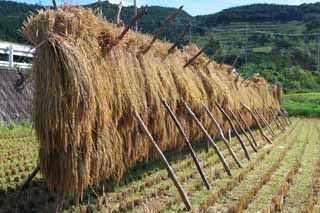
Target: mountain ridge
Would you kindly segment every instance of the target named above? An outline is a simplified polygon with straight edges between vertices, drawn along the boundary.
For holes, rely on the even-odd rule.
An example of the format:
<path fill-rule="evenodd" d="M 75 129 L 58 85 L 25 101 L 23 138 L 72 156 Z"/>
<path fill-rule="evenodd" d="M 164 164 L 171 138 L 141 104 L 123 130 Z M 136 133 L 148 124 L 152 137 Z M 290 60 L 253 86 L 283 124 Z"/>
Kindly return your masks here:
<path fill-rule="evenodd" d="M 212 59 L 219 62 L 223 60 L 225 63 L 232 64 L 238 58 L 236 67 L 243 77 L 248 78 L 257 73 L 265 78 L 271 83 L 282 82 L 286 90 L 295 92 L 304 91 L 320 91 L 320 72 L 314 72 L 320 69 L 320 2 L 311 4 L 302 4 L 297 6 L 268 4 L 255 4 L 229 8 L 214 14 L 193 16 L 184 11 L 174 19 L 160 36 L 160 39 L 174 42 L 186 28 L 188 24 L 192 24 L 191 34 L 181 41 L 178 46 L 181 47 L 193 41 L 201 48 L 210 41 L 216 45 L 205 52 L 211 57 L 218 47 L 223 51 Z M 6 1 L 0 1 L 0 40 L 12 41 L 22 43 L 26 42 L 21 35 L 17 33 L 26 17 L 44 6 Z M 139 20 L 139 32 L 152 34 L 158 30 L 163 22 L 169 14 L 176 10 L 175 8 L 166 8 L 158 6 L 150 6 L 148 15 Z M 93 9 L 101 8 L 105 18 L 109 21 L 113 21 L 118 7 L 107 2 L 89 4 L 84 6 Z M 123 21 L 126 25 L 132 17 L 133 6 L 123 8 L 121 15 Z M 307 35 L 314 32 L 317 36 L 286 36 L 292 34 Z"/>

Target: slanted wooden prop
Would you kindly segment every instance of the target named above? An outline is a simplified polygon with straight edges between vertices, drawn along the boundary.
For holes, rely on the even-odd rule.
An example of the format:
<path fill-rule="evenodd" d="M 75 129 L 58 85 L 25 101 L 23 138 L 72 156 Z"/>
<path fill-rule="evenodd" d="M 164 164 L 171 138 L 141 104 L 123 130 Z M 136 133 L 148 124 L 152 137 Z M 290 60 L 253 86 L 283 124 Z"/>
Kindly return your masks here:
<path fill-rule="evenodd" d="M 177 46 L 178 46 L 179 43 L 185 36 L 189 31 L 191 27 L 191 25 L 189 24 L 180 36 L 175 42 L 168 50 L 168 55 L 172 54 Z"/>
<path fill-rule="evenodd" d="M 144 48 L 143 48 L 141 52 L 143 53 L 141 54 L 145 54 L 150 50 L 152 46 L 159 37 L 160 35 L 165 29 L 171 20 L 172 20 L 182 11 L 183 7 L 182 5 L 178 10 L 170 14 L 166 19 L 160 28 L 155 34 L 153 38 L 149 44 Z"/>
<path fill-rule="evenodd" d="M 249 126 L 245 120 L 243 116 L 242 116 L 240 111 L 238 111 L 238 114 L 241 121 L 244 125 L 249 133 L 250 136 L 256 147 L 258 146 L 257 143 L 256 139 L 255 139 L 251 130 Z"/>
<path fill-rule="evenodd" d="M 241 163 L 231 147 L 231 144 L 229 144 L 223 133 L 223 132 L 219 124 L 213 116 L 212 114 L 206 105 L 204 105 L 204 107 L 207 113 L 214 124 L 218 132 L 218 133 L 223 141 L 229 152 L 238 166 L 239 168 L 243 168 L 242 167 Z"/>
<path fill-rule="evenodd" d="M 223 155 L 216 144 L 215 143 L 215 142 L 209 134 L 201 123 L 199 119 L 197 118 L 195 114 L 184 100 L 182 100 L 182 102 L 184 105 L 184 106 L 188 112 L 194 120 L 198 126 L 205 135 L 209 143 L 211 144 L 219 158 L 225 170 L 229 176 L 232 176 L 231 170 Z"/>
<path fill-rule="evenodd" d="M 253 112 L 249 107 L 242 103 L 241 104 L 251 115 L 255 121 L 258 126 L 260 134 L 261 134 L 262 139 L 267 141 L 268 143 L 272 144 L 272 141 L 267 137 L 263 131 L 263 130 L 257 118 Z"/>
<path fill-rule="evenodd" d="M 218 108 L 224 116 L 228 121 L 238 140 L 241 145 L 242 148 L 245 154 L 247 159 L 250 160 L 251 160 L 249 153 L 244 142 L 238 132 L 233 123 L 231 119 L 223 109 L 217 101 L 215 101 L 216 104 Z"/>
<path fill-rule="evenodd" d="M 241 130 L 242 132 L 245 136 L 250 144 L 250 145 L 255 152 L 257 152 L 257 150 L 254 143 L 253 142 L 252 140 L 251 142 L 251 138 L 250 138 L 242 125 L 235 114 L 232 110 L 229 110 L 232 116 Z"/>
<path fill-rule="evenodd" d="M 206 177 L 200 165 L 199 161 L 193 148 L 190 141 L 177 118 L 174 113 L 171 109 L 169 105 L 165 99 L 163 97 L 162 102 L 164 106 L 167 110 L 174 122 L 180 133 L 183 137 L 186 143 L 191 155 L 194 162 L 195 163 L 199 173 L 207 189 L 210 189 L 210 186 Z"/>
<path fill-rule="evenodd" d="M 179 193 L 184 203 L 187 210 L 189 211 L 192 209 L 191 204 L 186 193 L 184 191 L 180 183 L 176 177 L 173 170 L 170 165 L 166 158 L 157 144 L 153 138 L 153 137 L 147 128 L 139 114 L 140 113 L 135 112 L 135 115 L 139 124 L 144 132 L 147 136 L 149 140 L 152 144 L 156 150 L 159 155 L 161 159 L 165 164 L 169 177 L 171 178 Z"/>

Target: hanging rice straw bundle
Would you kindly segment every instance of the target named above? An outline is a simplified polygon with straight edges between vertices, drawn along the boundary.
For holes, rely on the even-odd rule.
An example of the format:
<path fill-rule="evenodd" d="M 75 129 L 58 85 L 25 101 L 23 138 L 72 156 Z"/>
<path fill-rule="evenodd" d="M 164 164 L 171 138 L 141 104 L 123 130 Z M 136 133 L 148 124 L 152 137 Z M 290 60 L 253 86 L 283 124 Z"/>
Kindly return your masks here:
<path fill-rule="evenodd" d="M 237 83 L 236 77 L 228 72 L 232 67 L 211 62 L 209 66 L 202 66 L 209 60 L 205 55 L 201 55 L 188 68 L 183 68 L 187 61 L 200 50 L 194 45 L 186 46 L 183 51 L 177 50 L 167 58 L 167 50 L 173 44 L 157 41 L 146 55 L 141 53 L 142 47 L 150 41 L 152 37 L 130 31 L 121 41 L 116 40 L 123 29 L 96 17 L 91 11 L 77 7 L 63 7 L 55 11 L 49 10 L 42 10 L 25 22 L 22 30 L 25 36 L 37 49 L 33 64 L 33 76 L 35 85 L 34 96 L 34 120 L 36 132 L 40 143 L 40 169 L 50 189 L 55 190 L 64 195 L 82 199 L 84 189 L 90 185 L 95 185 L 107 178 L 120 179 L 128 168 L 155 155 L 152 147 L 142 133 L 134 117 L 134 111 L 140 112 L 162 151 L 181 149 L 185 144 L 161 103 L 161 98 L 165 98 L 177 116 L 186 132 L 193 142 L 199 141 L 203 136 L 190 117 L 186 116 L 186 112 L 181 103 L 181 97 L 189 104 L 213 137 L 217 135 L 202 105 L 206 104 L 226 132 L 229 126 L 215 107 L 214 101 L 217 100 L 224 108 L 236 111 L 241 110 L 241 102 L 254 109 L 279 108 L 279 96 L 270 90 L 265 80 L 250 80 L 248 84 Z M 249 115 L 245 117 L 249 125 L 254 124 Z"/>

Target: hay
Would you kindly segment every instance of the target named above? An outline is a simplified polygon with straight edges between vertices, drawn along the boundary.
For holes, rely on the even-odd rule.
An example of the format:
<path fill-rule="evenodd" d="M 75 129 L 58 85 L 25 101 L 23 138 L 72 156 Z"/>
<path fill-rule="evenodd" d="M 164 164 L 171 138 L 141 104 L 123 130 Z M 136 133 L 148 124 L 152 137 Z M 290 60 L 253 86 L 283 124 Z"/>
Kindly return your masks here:
<path fill-rule="evenodd" d="M 137 163 L 155 155 L 152 147 L 142 133 L 134 117 L 134 111 L 140 112 L 158 144 L 162 150 L 182 149 L 186 143 L 180 138 L 177 130 L 161 103 L 162 96 L 166 99 L 177 116 L 192 141 L 199 141 L 203 136 L 188 116 L 180 103 L 180 96 L 185 100 L 199 117 L 212 136 L 218 135 L 203 108 L 203 104 L 207 105 L 225 132 L 230 128 L 214 104 L 215 99 L 225 108 L 235 111 L 241 110 L 240 102 L 266 113 L 265 107 L 279 109 L 279 100 L 264 79 L 258 78 L 246 81 L 233 75 L 230 66 L 224 65 L 220 66 L 213 61 L 208 67 L 202 66 L 209 60 L 203 54 L 184 70 L 183 65 L 199 50 L 195 45 L 188 46 L 182 51 L 177 50 L 167 58 L 167 50 L 173 44 L 157 41 L 146 55 L 138 54 L 142 47 L 150 41 L 152 37 L 130 31 L 127 36 L 114 46 L 122 29 L 97 17 L 89 10 L 72 7 L 64 7 L 55 11 L 49 10 L 41 11 L 27 20 L 22 30 L 26 38 L 35 46 L 43 42 L 37 49 L 34 61 L 33 76 L 35 82 L 34 103 L 34 120 L 37 136 L 40 142 L 39 154 L 41 171 L 50 188 L 66 195 L 82 199 L 84 189 L 89 185 L 97 184 L 104 179 L 112 177 L 119 180 L 127 169 Z M 243 114 L 249 125 L 253 123 L 250 114 Z"/>

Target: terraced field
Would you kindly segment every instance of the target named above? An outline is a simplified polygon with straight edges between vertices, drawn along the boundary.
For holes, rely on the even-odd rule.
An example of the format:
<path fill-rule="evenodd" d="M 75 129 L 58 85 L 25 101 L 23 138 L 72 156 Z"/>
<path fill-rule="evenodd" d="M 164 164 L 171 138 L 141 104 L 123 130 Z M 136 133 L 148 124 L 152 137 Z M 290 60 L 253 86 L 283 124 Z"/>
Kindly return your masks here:
<path fill-rule="evenodd" d="M 280 211 L 289 212 L 320 212 L 320 119 L 292 119 L 293 124 L 283 133 L 273 124 L 276 134 L 272 144 L 262 141 L 258 131 L 253 133 L 258 140 L 258 152 L 254 152 L 248 145 L 251 161 L 247 160 L 241 146 L 234 137 L 231 141 L 231 145 L 241 162 L 243 168 L 239 168 L 222 142 L 218 142 L 218 145 L 229 164 L 232 170 L 232 177 L 227 175 L 213 149 L 208 150 L 205 143 L 197 145 L 195 149 L 201 165 L 211 187 L 210 191 L 206 188 L 187 150 L 173 153 L 165 153 L 182 186 L 189 197 L 194 212 L 255 212 L 259 211 L 272 212 Z M 64 209 L 68 211 L 137 212 L 155 212 L 159 211 L 172 212 L 184 212 L 184 206 L 177 191 L 168 175 L 164 166 L 161 161 L 155 159 L 139 165 L 129 171 L 118 187 L 113 180 L 105 181 L 98 187 L 88 189 L 85 199 L 81 205 L 75 206 L 72 200 L 64 202 Z M 23 212 L 46 212 L 51 211 L 55 205 L 55 195 L 49 192 L 39 174 L 29 187 L 18 196 L 19 187 L 25 179 L 37 165 L 37 144 L 31 132 L 12 133 L 0 134 L 0 212 L 12 212 L 16 210 Z M 264 131 L 269 133 L 266 128 Z"/>

